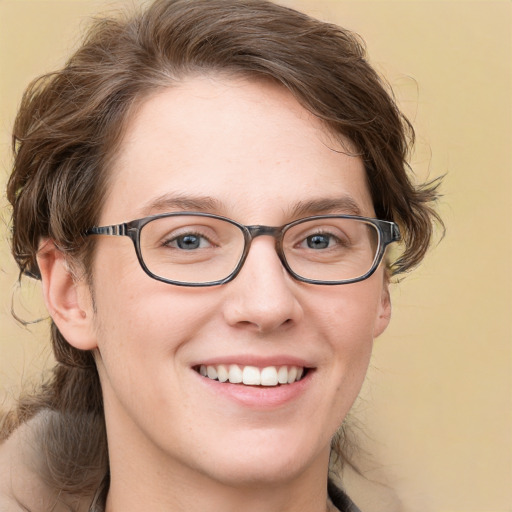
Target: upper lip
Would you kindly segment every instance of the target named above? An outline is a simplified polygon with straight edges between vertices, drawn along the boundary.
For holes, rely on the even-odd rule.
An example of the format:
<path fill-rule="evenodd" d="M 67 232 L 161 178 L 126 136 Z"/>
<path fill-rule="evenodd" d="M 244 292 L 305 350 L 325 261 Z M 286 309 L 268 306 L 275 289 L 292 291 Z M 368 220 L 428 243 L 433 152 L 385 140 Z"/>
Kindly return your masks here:
<path fill-rule="evenodd" d="M 314 366 L 311 362 L 299 357 L 286 355 L 266 356 L 259 356 L 244 354 L 238 355 L 227 355 L 203 359 L 195 361 L 191 366 L 194 367 L 202 365 L 209 366 L 214 366 L 222 364 L 227 365 L 236 364 L 240 366 L 252 366 L 262 368 L 273 366 L 277 367 L 284 366 L 292 366 L 308 368 L 313 368 Z"/>

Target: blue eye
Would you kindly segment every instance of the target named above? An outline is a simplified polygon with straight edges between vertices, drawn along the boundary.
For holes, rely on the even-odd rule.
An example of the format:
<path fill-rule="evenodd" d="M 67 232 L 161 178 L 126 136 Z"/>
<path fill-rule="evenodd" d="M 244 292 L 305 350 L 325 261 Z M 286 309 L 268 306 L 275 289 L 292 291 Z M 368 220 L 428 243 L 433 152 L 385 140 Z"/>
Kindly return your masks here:
<path fill-rule="evenodd" d="M 315 234 L 307 237 L 305 241 L 308 248 L 313 249 L 325 249 L 329 247 L 332 241 L 333 237 L 332 235 L 319 234 Z"/>
<path fill-rule="evenodd" d="M 191 233 L 182 235 L 176 236 L 170 239 L 163 244 L 164 246 L 174 248 L 180 249 L 186 251 L 190 251 L 203 248 L 210 247 L 211 245 L 210 241 L 202 235 Z"/>
<path fill-rule="evenodd" d="M 200 247 L 201 242 L 200 237 L 194 235 L 187 235 L 179 237 L 175 240 L 177 246 L 181 249 L 188 250 L 196 249 Z"/>

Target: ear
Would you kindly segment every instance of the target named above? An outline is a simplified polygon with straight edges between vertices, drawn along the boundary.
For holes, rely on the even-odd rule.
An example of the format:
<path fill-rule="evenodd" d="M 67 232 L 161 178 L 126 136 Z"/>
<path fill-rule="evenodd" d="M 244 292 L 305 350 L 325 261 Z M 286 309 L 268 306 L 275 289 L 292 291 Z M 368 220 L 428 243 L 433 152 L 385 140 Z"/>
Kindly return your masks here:
<path fill-rule="evenodd" d="M 376 338 L 382 334 L 385 330 L 390 322 L 392 309 L 391 305 L 391 301 L 389 289 L 389 285 L 387 277 L 384 278 L 380 302 L 378 308 L 377 317 L 374 329 L 374 338 Z"/>
<path fill-rule="evenodd" d="M 37 256 L 37 260 L 41 275 L 44 298 L 49 314 L 68 343 L 78 349 L 83 350 L 91 350 L 97 347 L 94 326 L 94 314 L 92 298 L 89 287 L 85 280 L 74 277 L 66 255 L 58 249 L 53 241 L 45 238 L 40 244 Z"/>

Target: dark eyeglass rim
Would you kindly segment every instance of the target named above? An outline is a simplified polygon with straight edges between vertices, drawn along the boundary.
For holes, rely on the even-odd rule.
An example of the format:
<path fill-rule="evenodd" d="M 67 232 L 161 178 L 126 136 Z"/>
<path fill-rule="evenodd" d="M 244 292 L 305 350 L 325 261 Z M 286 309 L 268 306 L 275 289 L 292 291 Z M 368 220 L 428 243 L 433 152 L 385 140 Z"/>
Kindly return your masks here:
<path fill-rule="evenodd" d="M 246 226 L 226 217 L 206 212 L 168 212 L 137 219 L 124 223 L 105 226 L 96 226 L 89 229 L 83 234 L 87 236 L 97 235 L 126 236 L 132 240 L 139 263 L 146 274 L 156 280 L 177 286 L 198 287 L 218 286 L 232 281 L 241 270 L 249 252 L 252 240 L 256 237 L 264 235 L 273 236 L 276 242 L 276 251 L 281 262 L 289 274 L 295 279 L 302 282 L 318 285 L 338 285 L 354 283 L 367 279 L 375 272 L 381 262 L 388 245 L 401 239 L 399 228 L 395 222 L 360 216 L 340 214 L 328 214 L 305 217 L 279 227 L 259 225 Z M 224 279 L 202 283 L 175 281 L 155 274 L 148 269 L 143 259 L 140 244 L 140 232 L 145 225 L 157 219 L 172 216 L 197 216 L 217 219 L 225 221 L 239 228 L 243 233 L 245 242 L 244 250 L 235 269 Z M 343 218 L 363 221 L 374 225 L 379 233 L 379 245 L 371 269 L 361 276 L 347 280 L 333 281 L 316 280 L 305 278 L 295 273 L 289 266 L 282 249 L 282 240 L 287 230 L 294 226 L 309 221 L 326 219 L 330 218 Z"/>

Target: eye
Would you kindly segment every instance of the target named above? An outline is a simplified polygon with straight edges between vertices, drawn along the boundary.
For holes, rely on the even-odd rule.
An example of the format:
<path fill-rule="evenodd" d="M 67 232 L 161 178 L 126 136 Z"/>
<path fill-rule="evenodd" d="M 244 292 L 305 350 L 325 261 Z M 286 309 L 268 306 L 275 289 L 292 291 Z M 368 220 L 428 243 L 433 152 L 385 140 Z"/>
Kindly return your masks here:
<path fill-rule="evenodd" d="M 285 234 L 284 246 L 286 250 L 290 250 L 300 252 L 303 257 L 317 257 L 321 255 L 322 258 L 340 256 L 348 250 L 352 249 L 358 238 L 356 229 L 357 225 L 352 219 L 334 217 L 325 219 L 308 219 L 292 226 Z"/>
<path fill-rule="evenodd" d="M 303 240 L 299 242 L 298 247 L 305 249 L 317 250 L 334 249 L 339 249 L 346 246 L 347 242 L 345 238 L 340 238 L 340 237 L 328 232 L 323 232 L 319 232 L 310 234 L 306 236 Z"/>
<path fill-rule="evenodd" d="M 306 238 L 303 243 L 305 243 L 308 248 L 317 250 L 321 249 L 325 249 L 333 245 L 337 241 L 333 235 L 327 234 L 319 233 L 317 234 L 311 235 Z"/>
<path fill-rule="evenodd" d="M 171 236 L 161 244 L 166 247 L 175 248 L 187 251 L 211 247 L 212 243 L 204 236 L 200 234 L 196 233 L 185 233 L 178 236 Z"/>

